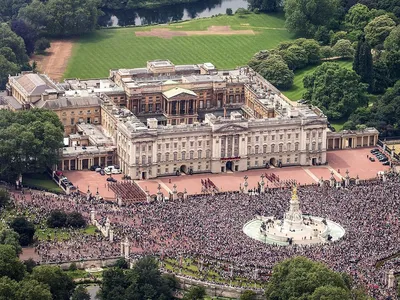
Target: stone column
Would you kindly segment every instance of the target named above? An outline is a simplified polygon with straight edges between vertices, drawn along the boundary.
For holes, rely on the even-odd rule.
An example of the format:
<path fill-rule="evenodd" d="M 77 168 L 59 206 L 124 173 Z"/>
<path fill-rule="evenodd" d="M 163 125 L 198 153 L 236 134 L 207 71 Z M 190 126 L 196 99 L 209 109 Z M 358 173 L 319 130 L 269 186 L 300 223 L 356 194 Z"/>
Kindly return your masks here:
<path fill-rule="evenodd" d="M 125 259 L 129 259 L 130 251 L 130 243 L 127 237 L 126 237 L 124 245 L 124 251 Z"/>
<path fill-rule="evenodd" d="M 346 170 L 345 183 L 345 187 L 348 187 L 350 185 L 350 181 L 349 172 L 350 171 Z"/>
<path fill-rule="evenodd" d="M 359 185 L 360 181 L 358 174 L 356 177 L 355 184 L 358 185 Z"/>
<path fill-rule="evenodd" d="M 186 200 L 187 200 L 187 192 L 186 188 L 184 188 L 184 192 L 183 199 Z"/>
<path fill-rule="evenodd" d="M 232 152 L 232 157 L 235 157 L 235 141 L 236 135 L 232 135 L 232 150 L 231 154 Z"/>
<path fill-rule="evenodd" d="M 394 288 L 395 284 L 395 278 L 394 271 L 392 270 L 390 270 L 387 275 L 387 282 L 389 290 L 390 288 Z"/>
<path fill-rule="evenodd" d="M 264 179 L 265 175 L 263 174 L 259 177 L 261 177 L 260 186 L 260 194 L 264 194 L 265 193 L 264 186 L 265 184 Z"/>
<path fill-rule="evenodd" d="M 159 184 L 157 188 L 158 192 L 157 193 L 157 201 L 161 201 L 162 199 L 161 185 Z"/>
<path fill-rule="evenodd" d="M 176 184 L 174 184 L 173 189 L 173 200 L 176 200 L 177 198 L 177 188 Z"/>
<path fill-rule="evenodd" d="M 120 243 L 120 251 L 121 249 L 120 254 L 122 256 L 124 256 L 125 247 L 125 243 L 126 242 L 122 241 Z"/>
<path fill-rule="evenodd" d="M 335 180 L 333 171 L 331 171 L 330 184 L 331 187 L 334 187 L 335 183 Z"/>
<path fill-rule="evenodd" d="M 322 175 L 319 181 L 319 183 L 321 187 L 324 186 L 324 181 Z"/>
<path fill-rule="evenodd" d="M 244 177 L 245 182 L 244 180 L 244 187 L 243 192 L 246 194 L 248 194 L 248 183 L 247 181 L 248 177 L 246 174 Z"/>
<path fill-rule="evenodd" d="M 118 206 L 122 206 L 122 198 L 117 196 L 117 202 Z"/>
<path fill-rule="evenodd" d="M 90 220 L 92 225 L 96 224 L 95 223 L 95 217 L 96 213 L 93 209 L 90 213 Z"/>
<path fill-rule="evenodd" d="M 108 237 L 110 229 L 111 224 L 110 223 L 109 218 L 107 217 L 105 225 L 105 237 Z"/>
<path fill-rule="evenodd" d="M 113 240 L 113 230 L 109 230 L 109 240 L 112 244 Z"/>

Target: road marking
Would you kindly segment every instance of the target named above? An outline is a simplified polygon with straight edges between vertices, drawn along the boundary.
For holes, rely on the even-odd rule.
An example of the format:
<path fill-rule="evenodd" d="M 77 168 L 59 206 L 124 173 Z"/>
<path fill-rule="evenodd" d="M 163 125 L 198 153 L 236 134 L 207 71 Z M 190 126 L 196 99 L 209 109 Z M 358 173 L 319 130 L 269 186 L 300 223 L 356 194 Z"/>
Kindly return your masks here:
<path fill-rule="evenodd" d="M 329 165 L 328 168 L 332 173 L 333 171 L 334 175 L 336 175 L 339 179 L 343 179 L 343 176 L 331 167 Z"/>
<path fill-rule="evenodd" d="M 302 168 L 314 181 L 318 183 L 319 181 L 319 179 L 307 168 Z"/>

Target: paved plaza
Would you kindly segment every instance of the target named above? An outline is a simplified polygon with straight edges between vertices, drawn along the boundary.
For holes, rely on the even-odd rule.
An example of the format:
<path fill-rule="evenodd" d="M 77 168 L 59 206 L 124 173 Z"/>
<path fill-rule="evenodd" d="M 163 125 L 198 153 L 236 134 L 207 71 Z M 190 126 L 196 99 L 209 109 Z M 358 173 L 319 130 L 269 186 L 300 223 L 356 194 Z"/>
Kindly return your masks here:
<path fill-rule="evenodd" d="M 260 179 L 260 174 L 269 174 L 273 173 L 279 177 L 280 181 L 294 179 L 300 184 L 310 184 L 317 183 L 321 177 L 325 180 L 329 180 L 332 170 L 336 181 L 343 178 L 347 169 L 351 178 L 356 178 L 357 174 L 360 179 L 370 179 L 376 177 L 377 172 L 388 170 L 389 166 L 384 166 L 378 161 L 370 162 L 367 156 L 371 155 L 370 150 L 374 148 L 365 148 L 360 149 L 340 150 L 327 152 L 327 157 L 328 165 L 319 166 L 289 167 L 251 170 L 242 172 L 215 174 L 208 173 L 200 174 L 163 177 L 155 179 L 149 180 L 136 181 L 143 190 L 148 190 L 151 195 L 156 194 L 158 185 L 161 184 L 161 192 L 165 195 L 172 192 L 174 184 L 176 184 L 178 192 L 182 192 L 185 188 L 190 195 L 201 193 L 201 179 L 210 179 L 220 191 L 237 191 L 244 182 L 243 176 L 248 175 L 249 189 L 257 187 L 257 183 Z M 99 173 L 91 171 L 66 171 L 65 174 L 74 185 L 78 187 L 80 191 L 85 192 L 89 189 L 94 196 L 98 188 L 100 195 L 105 198 L 115 198 L 114 192 L 108 188 L 107 176 L 101 176 Z M 122 175 L 112 175 L 119 181 L 122 179 Z M 273 187 L 273 185 L 265 178 L 266 186 Z"/>

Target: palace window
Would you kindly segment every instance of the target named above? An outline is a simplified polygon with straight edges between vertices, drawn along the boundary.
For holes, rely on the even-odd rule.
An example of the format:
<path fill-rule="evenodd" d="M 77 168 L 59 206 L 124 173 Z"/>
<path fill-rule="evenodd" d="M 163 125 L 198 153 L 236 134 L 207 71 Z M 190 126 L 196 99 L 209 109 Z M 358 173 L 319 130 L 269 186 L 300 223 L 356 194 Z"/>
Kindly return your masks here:
<path fill-rule="evenodd" d="M 283 150 L 283 144 L 279 144 L 279 152 L 282 152 Z"/>
<path fill-rule="evenodd" d="M 176 157 L 178 157 L 177 152 L 174 152 L 173 157 L 174 157 L 174 161 L 177 161 L 178 158 Z"/>
<path fill-rule="evenodd" d="M 275 152 L 275 145 L 273 144 L 271 144 L 271 151 L 272 153 Z"/>
<path fill-rule="evenodd" d="M 202 150 L 198 150 L 198 158 L 202 158 Z"/>
<path fill-rule="evenodd" d="M 186 158 L 186 152 L 183 152 L 181 153 L 182 159 L 183 160 L 187 159 Z"/>

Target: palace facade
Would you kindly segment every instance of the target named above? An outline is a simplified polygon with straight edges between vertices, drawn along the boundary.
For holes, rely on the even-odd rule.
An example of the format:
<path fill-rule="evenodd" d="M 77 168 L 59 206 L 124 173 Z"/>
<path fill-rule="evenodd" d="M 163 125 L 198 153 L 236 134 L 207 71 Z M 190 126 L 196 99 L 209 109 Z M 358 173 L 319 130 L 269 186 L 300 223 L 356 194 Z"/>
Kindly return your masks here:
<path fill-rule="evenodd" d="M 13 96 L 23 107 L 43 107 L 55 110 L 66 128 L 65 136 L 69 138 L 68 146 L 64 148 L 64 157 L 57 168 L 62 169 L 85 169 L 95 165 L 119 164 L 124 173 L 135 179 L 144 179 L 176 174 L 181 172 L 190 174 L 208 172 L 216 173 L 242 171 L 269 166 L 307 165 L 326 164 L 326 149 L 375 145 L 378 133 L 374 128 L 355 133 L 332 133 L 327 127 L 327 119 L 318 108 L 290 101 L 265 79 L 248 67 L 243 67 L 232 70 L 218 70 L 210 63 L 191 65 L 175 65 L 167 60 L 149 61 L 145 68 L 111 70 L 108 79 L 79 80 L 75 79 L 58 84 L 43 80 L 46 84 L 40 96 L 30 100 L 18 95 L 19 91 L 24 89 L 24 83 L 35 77 L 31 73 L 28 79 L 23 79 L 27 74 L 15 78 L 11 77 L 7 88 L 9 97 Z M 33 83 L 43 84 L 37 77 Z"/>

